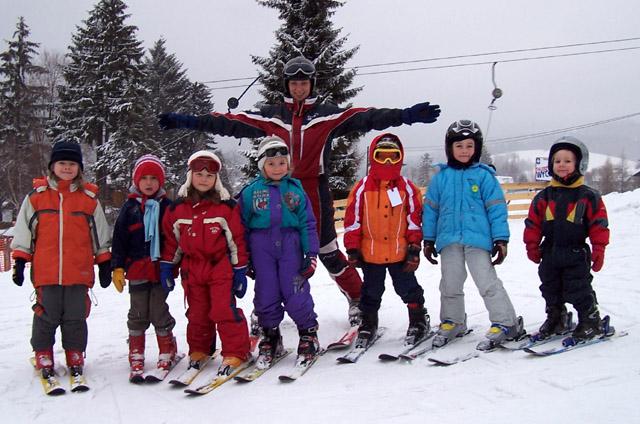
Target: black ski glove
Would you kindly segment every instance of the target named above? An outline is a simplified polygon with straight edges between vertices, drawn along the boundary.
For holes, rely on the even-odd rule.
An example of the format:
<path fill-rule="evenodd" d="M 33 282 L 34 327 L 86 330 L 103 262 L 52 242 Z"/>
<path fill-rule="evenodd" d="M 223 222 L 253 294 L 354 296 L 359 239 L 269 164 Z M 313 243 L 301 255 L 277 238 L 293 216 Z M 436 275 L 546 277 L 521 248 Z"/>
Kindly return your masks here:
<path fill-rule="evenodd" d="M 435 248 L 435 244 L 433 241 L 429 241 L 425 240 L 424 245 L 423 253 L 426 258 L 430 263 L 435 265 L 439 263 L 438 262 L 438 261 L 434 259 L 438 256 L 438 254 Z"/>
<path fill-rule="evenodd" d="M 26 262 L 23 258 L 16 258 L 14 263 L 13 270 L 12 279 L 14 283 L 18 286 L 22 286 L 24 279 L 24 273 Z"/>
<path fill-rule="evenodd" d="M 105 261 L 98 264 L 99 272 L 99 280 L 101 287 L 106 288 L 111 284 L 111 265 L 110 261 Z"/>
<path fill-rule="evenodd" d="M 362 267 L 363 263 L 362 254 L 360 250 L 358 249 L 349 249 L 347 250 L 348 260 L 347 258 L 348 264 L 352 267 Z"/>
<path fill-rule="evenodd" d="M 503 263 L 507 255 L 507 242 L 502 240 L 498 240 L 494 242 L 494 246 L 492 250 L 492 257 L 496 257 L 492 262 L 493 266 L 498 265 Z"/>

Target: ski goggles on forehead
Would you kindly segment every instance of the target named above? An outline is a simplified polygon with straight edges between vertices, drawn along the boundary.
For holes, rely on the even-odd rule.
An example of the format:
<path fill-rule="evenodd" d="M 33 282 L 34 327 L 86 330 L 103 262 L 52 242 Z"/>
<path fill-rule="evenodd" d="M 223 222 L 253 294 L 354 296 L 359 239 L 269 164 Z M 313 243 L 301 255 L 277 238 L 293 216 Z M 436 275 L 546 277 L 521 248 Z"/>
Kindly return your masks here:
<path fill-rule="evenodd" d="M 392 164 L 396 164 L 402 160 L 402 153 L 399 149 L 395 148 L 375 148 L 373 155 L 373 160 L 378 163 L 383 164 L 389 163 Z"/>
<path fill-rule="evenodd" d="M 258 159 L 260 159 L 264 157 L 270 158 L 280 156 L 287 156 L 289 153 L 288 148 L 284 147 L 279 147 L 275 148 L 271 148 L 266 150 Z"/>
<path fill-rule="evenodd" d="M 301 73 L 307 76 L 312 76 L 315 72 L 315 68 L 312 64 L 308 63 L 295 63 L 288 66 L 284 68 L 284 74 L 287 76 L 294 76 Z"/>
<path fill-rule="evenodd" d="M 198 172 L 204 170 L 205 170 L 211 173 L 217 173 L 220 169 L 220 164 L 216 161 L 211 158 L 204 157 L 200 157 L 193 160 L 189 165 L 189 169 L 194 172 Z"/>
<path fill-rule="evenodd" d="M 460 120 L 455 123 L 449 130 L 457 134 L 467 135 L 474 134 L 480 131 L 479 127 L 471 121 L 465 120 Z"/>

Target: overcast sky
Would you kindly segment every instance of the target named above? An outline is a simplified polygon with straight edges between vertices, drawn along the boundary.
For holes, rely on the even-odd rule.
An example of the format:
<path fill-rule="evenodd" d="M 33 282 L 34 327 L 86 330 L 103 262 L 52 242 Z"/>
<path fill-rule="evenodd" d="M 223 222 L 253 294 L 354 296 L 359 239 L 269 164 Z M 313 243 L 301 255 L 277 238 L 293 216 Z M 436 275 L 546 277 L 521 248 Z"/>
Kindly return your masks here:
<path fill-rule="evenodd" d="M 334 14 L 333 22 L 348 38 L 348 47 L 359 45 L 360 49 L 349 65 L 358 66 L 513 50 L 596 42 L 640 37 L 640 2 L 633 0 L 454 1 L 442 2 L 419 0 L 350 0 Z M 560 129 L 640 113 L 640 49 L 537 60 L 503 62 L 507 60 L 600 50 L 640 47 L 640 40 L 624 42 L 447 60 L 419 62 L 385 67 L 361 68 L 360 73 L 378 71 L 497 61 L 496 81 L 505 94 L 496 103 L 488 133 L 490 153 L 531 147 L 547 148 L 558 135 L 520 142 L 501 142 L 492 140 Z M 256 76 L 256 70 L 249 59 L 251 54 L 266 56 L 274 41 L 274 32 L 280 25 L 275 11 L 258 5 L 254 0 L 180 0 L 130 0 L 128 12 L 132 15 L 129 22 L 139 28 L 138 37 L 149 48 L 161 35 L 167 40 L 167 48 L 184 64 L 193 82 Z M 463 118 L 475 119 L 486 132 L 489 121 L 489 104 L 492 98 L 491 64 L 485 64 L 358 76 L 354 82 L 364 90 L 352 103 L 361 106 L 405 107 L 424 100 L 440 104 L 443 112 L 437 124 L 392 129 L 401 137 L 411 153 L 417 156 L 426 151 L 436 157 L 441 156 L 444 132 L 452 121 Z M 18 16 L 24 16 L 32 32 L 32 41 L 41 43 L 41 48 L 66 53 L 72 34 L 97 1 L 93 0 L 0 0 L 0 39 L 11 39 Z M 575 132 L 595 151 L 613 154 L 625 153 L 630 158 L 640 158 L 640 115 L 632 118 Z M 216 110 L 225 111 L 228 96 L 239 96 L 243 88 L 212 90 Z M 260 98 L 253 87 L 241 101 L 240 109 L 249 109 Z M 375 134 L 371 133 L 364 138 L 366 146 Z M 237 84 L 222 83 L 211 87 Z"/>

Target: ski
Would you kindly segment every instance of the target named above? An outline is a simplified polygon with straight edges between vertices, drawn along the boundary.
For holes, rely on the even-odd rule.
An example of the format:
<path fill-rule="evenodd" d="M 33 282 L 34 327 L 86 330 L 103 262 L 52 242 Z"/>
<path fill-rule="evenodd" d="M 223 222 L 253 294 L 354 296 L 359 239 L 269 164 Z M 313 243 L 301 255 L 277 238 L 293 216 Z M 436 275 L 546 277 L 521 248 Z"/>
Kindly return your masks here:
<path fill-rule="evenodd" d="M 155 383 L 163 381 L 171 371 L 186 355 L 184 353 L 180 353 L 175 356 L 174 360 L 170 363 L 168 368 L 158 367 L 152 370 L 144 376 L 144 381 L 148 383 Z"/>
<path fill-rule="evenodd" d="M 251 370 L 241 375 L 237 375 L 234 380 L 241 383 L 246 383 L 254 381 L 276 365 L 280 361 L 285 357 L 289 355 L 293 351 L 290 349 L 285 349 L 281 355 L 274 357 L 268 367 L 262 368 L 257 368 L 256 366 Z"/>
<path fill-rule="evenodd" d="M 90 389 L 83 374 L 74 374 L 70 369 L 69 376 L 70 386 L 72 392 L 84 392 Z"/>
<path fill-rule="evenodd" d="M 629 334 L 627 331 L 616 332 L 615 328 L 609 325 L 610 317 L 606 316 L 602 319 L 604 332 L 600 337 L 584 340 L 576 340 L 571 336 L 567 337 L 562 340 L 562 345 L 557 347 L 541 351 L 534 350 L 530 348 L 523 348 L 524 351 L 534 356 L 545 357 L 563 353 L 584 347 L 610 340 L 617 337 L 623 337 Z"/>
<path fill-rule="evenodd" d="M 502 349 L 509 350 L 522 350 L 526 348 L 531 348 L 561 339 L 572 333 L 576 326 L 572 319 L 572 312 L 568 312 L 568 322 L 569 328 L 561 333 L 553 334 L 545 338 L 538 332 L 529 333 L 528 337 L 525 337 L 518 340 L 511 341 L 507 341 L 497 346 Z"/>
<path fill-rule="evenodd" d="M 184 392 L 190 395 L 198 396 L 208 394 L 236 376 L 238 375 L 249 367 L 254 363 L 255 359 L 252 357 L 246 361 L 241 364 L 236 368 L 232 370 L 227 374 L 218 374 L 208 383 L 198 387 L 194 389 L 185 389 Z"/>
<path fill-rule="evenodd" d="M 432 364 L 442 366 L 448 366 L 452 365 L 472 359 L 478 357 L 482 351 L 476 351 L 474 352 L 470 352 L 448 359 L 442 359 L 430 357 L 428 359 Z M 485 353 L 489 353 L 486 350 Z"/>
<path fill-rule="evenodd" d="M 448 343 L 442 346 L 438 347 L 433 346 L 433 343 L 429 343 L 418 350 L 414 350 L 407 354 L 403 354 L 399 355 L 399 359 L 410 362 L 427 353 L 434 350 L 443 348 L 450 345 L 465 336 L 473 332 L 474 328 L 470 328 L 463 333 L 448 341 Z"/>
<path fill-rule="evenodd" d="M 327 351 L 334 350 L 338 350 L 350 347 L 357 336 L 358 330 L 358 326 L 352 326 L 348 331 L 344 333 L 340 339 L 334 342 L 329 344 L 326 348 Z"/>
<path fill-rule="evenodd" d="M 144 382 L 145 380 L 144 370 L 131 370 L 129 376 L 129 382 L 135 384 L 140 384 Z"/>
<path fill-rule="evenodd" d="M 204 368 L 218 356 L 220 351 L 216 350 L 213 354 L 202 361 L 199 368 L 191 367 L 184 371 L 181 375 L 176 378 L 169 381 L 170 384 L 180 387 L 184 387 L 190 385 L 196 378 Z"/>
<path fill-rule="evenodd" d="M 418 340 L 416 344 L 405 346 L 403 350 L 395 354 L 382 353 L 377 357 L 382 361 L 386 362 L 395 361 L 399 359 L 401 355 L 406 355 L 410 353 L 421 345 L 426 341 L 434 336 L 436 333 L 433 329 L 429 329 L 429 332 L 422 339 Z"/>
<path fill-rule="evenodd" d="M 280 382 L 291 382 L 295 381 L 307 372 L 310 367 L 316 362 L 318 358 L 326 352 L 326 349 L 319 351 L 314 357 L 310 359 L 304 358 L 299 358 L 297 359 L 293 369 L 290 373 L 281 375 L 279 377 Z"/>
<path fill-rule="evenodd" d="M 348 353 L 343 356 L 337 358 L 338 363 L 356 363 L 361 356 L 383 335 L 386 329 L 385 327 L 379 327 L 375 335 L 366 346 L 359 346 L 356 344 Z"/>
<path fill-rule="evenodd" d="M 35 357 L 31 357 L 30 362 L 37 374 L 46 395 L 53 396 L 61 395 L 66 393 L 66 390 L 63 388 L 56 375 L 61 373 L 54 369 L 54 374 L 46 378 L 43 376 L 41 370 L 36 369 L 36 364 Z M 65 368 L 63 373 L 66 373 L 66 368 Z"/>

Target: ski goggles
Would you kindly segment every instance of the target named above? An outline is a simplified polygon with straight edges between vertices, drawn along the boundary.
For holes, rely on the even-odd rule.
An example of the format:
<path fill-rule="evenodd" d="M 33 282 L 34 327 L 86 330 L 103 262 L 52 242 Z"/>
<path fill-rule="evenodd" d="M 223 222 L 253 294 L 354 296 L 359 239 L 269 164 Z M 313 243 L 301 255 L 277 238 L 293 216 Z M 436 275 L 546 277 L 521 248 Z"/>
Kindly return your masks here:
<path fill-rule="evenodd" d="M 283 72 L 287 76 L 291 77 L 301 73 L 307 76 L 312 76 L 316 72 L 315 68 L 312 63 L 301 62 L 297 62 L 285 67 Z"/>
<path fill-rule="evenodd" d="M 394 148 L 375 148 L 373 155 L 373 160 L 378 163 L 383 164 L 389 163 L 390 164 L 395 164 L 399 163 L 402 159 L 402 153 L 400 149 Z"/>
<path fill-rule="evenodd" d="M 198 172 L 204 170 L 210 173 L 218 173 L 220 169 L 220 164 L 212 158 L 206 157 L 199 157 L 192 160 L 189 164 L 189 169 L 194 172 Z"/>
<path fill-rule="evenodd" d="M 270 148 L 265 151 L 258 159 L 259 160 L 263 158 L 264 157 L 271 158 L 279 156 L 286 156 L 290 153 L 289 152 L 287 147 L 273 147 L 275 148 Z"/>
<path fill-rule="evenodd" d="M 480 129 L 473 121 L 467 120 L 459 120 L 450 126 L 449 131 L 455 134 L 464 135 L 469 135 L 479 133 Z"/>

